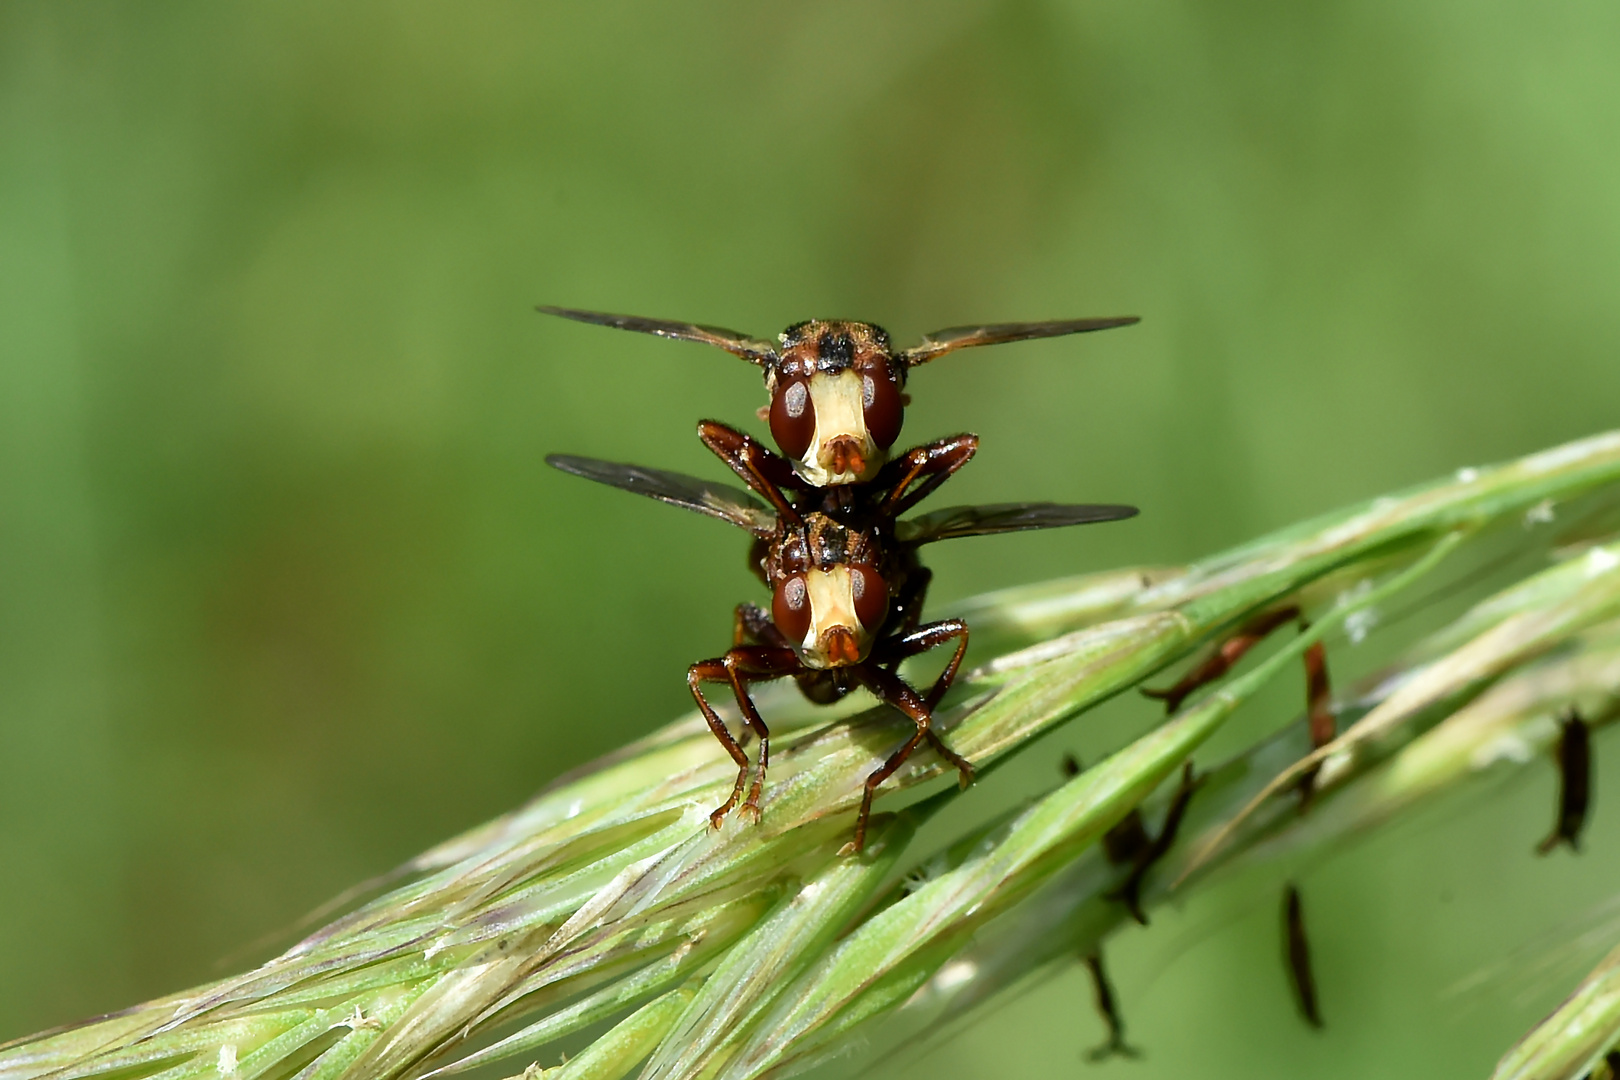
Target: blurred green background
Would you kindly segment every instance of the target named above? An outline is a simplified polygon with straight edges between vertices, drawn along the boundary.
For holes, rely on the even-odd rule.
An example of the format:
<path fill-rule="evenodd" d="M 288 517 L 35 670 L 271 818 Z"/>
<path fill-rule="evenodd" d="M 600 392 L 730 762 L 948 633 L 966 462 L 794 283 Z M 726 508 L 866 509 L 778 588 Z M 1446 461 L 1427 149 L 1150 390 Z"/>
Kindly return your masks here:
<path fill-rule="evenodd" d="M 720 475 L 692 435 L 699 415 L 746 421 L 763 398 L 755 371 L 722 353 L 538 317 L 537 301 L 705 321 L 764 335 L 812 314 L 874 319 L 902 340 L 960 322 L 1136 313 L 1139 328 L 954 356 L 917 374 L 909 436 L 977 430 L 985 446 L 949 501 L 1039 498 L 1137 502 L 1142 518 L 1100 530 L 983 540 L 937 550 L 937 599 L 1119 563 L 1185 560 L 1352 499 L 1614 426 L 1620 372 L 1620 9 L 1611 3 L 949 0 L 934 2 L 92 4 L 11 0 L 0 11 L 0 1039 L 173 990 L 269 955 L 265 938 L 345 887 L 520 801 L 550 778 L 686 710 L 685 664 L 724 646 L 732 603 L 757 596 L 727 529 L 546 470 L 542 455 L 564 450 Z M 1528 857 L 1552 813 L 1551 769 L 1466 809 L 1433 812 L 1306 876 L 1327 1032 L 1296 1023 L 1279 966 L 1274 898 L 1218 890 L 1113 947 L 1113 967 L 1142 1063 L 1104 1066 L 1136 1075 L 1479 1075 L 1606 944 L 1570 943 L 1576 923 L 1615 891 L 1620 814 L 1606 766 L 1585 859 Z M 1074 969 L 896 1075 L 1067 1075 L 1102 1034 Z M 1445 988 L 1543 934 L 1570 957 L 1552 977 L 1503 976 L 1458 997 Z M 1080 722 L 1019 775 L 1052 779 L 1057 742 L 1094 753 Z"/>

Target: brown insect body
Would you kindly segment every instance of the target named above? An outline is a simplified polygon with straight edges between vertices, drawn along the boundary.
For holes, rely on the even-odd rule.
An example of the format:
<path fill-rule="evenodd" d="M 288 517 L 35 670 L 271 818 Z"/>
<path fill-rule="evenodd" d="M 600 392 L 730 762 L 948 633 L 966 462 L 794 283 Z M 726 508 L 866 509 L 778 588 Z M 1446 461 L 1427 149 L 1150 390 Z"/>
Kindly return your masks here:
<path fill-rule="evenodd" d="M 687 680 L 706 722 L 740 769 L 731 796 L 710 817 L 716 828 L 737 804 L 757 818 L 769 757 L 769 731 L 746 690 L 750 683 L 792 676 L 810 700 L 830 703 L 861 687 L 913 720 L 915 733 L 867 777 L 851 849 L 860 850 L 875 789 L 926 739 L 970 783 L 973 766 L 947 747 L 932 728 L 932 711 L 949 688 L 965 653 L 969 629 L 957 618 L 922 625 L 920 615 L 930 577 L 915 548 L 938 539 L 1114 520 L 1136 514 L 1133 507 L 1030 503 L 957 508 L 898 520 L 975 454 L 978 438 L 967 433 L 926 443 L 891 459 L 888 452 L 903 426 L 907 369 L 959 348 L 1076 333 L 1135 323 L 1135 317 L 961 327 L 936 332 L 912 349 L 896 353 L 881 326 L 849 320 L 810 320 L 789 326 L 776 345 L 717 327 L 542 306 L 541 311 L 570 319 L 720 347 L 763 368 L 770 405 L 763 411 L 782 457 L 738 429 L 710 420 L 699 424 L 700 439 L 770 506 L 706 481 L 649 468 L 555 455 L 546 460 L 560 469 L 732 522 L 755 535 L 749 562 L 773 594 L 770 610 L 743 603 L 736 610 L 733 646 L 725 655 L 691 665 Z M 701 691 L 703 682 L 727 682 L 735 695 L 745 726 L 759 736 L 758 766 L 745 800 L 749 759 Z M 895 673 L 904 659 L 955 641 L 953 655 L 926 694 L 920 694 Z"/>

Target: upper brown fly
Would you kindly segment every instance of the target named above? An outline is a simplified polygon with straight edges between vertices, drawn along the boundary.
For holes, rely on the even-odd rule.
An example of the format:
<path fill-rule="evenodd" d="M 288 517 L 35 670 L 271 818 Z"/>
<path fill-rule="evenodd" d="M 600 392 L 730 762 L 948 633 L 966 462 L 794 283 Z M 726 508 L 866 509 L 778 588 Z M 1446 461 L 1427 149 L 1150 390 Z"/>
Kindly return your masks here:
<path fill-rule="evenodd" d="M 907 350 L 894 350 L 886 330 L 874 324 L 843 320 L 809 320 L 786 328 L 775 344 L 718 327 L 546 306 L 537 310 L 569 319 L 719 347 L 763 368 L 770 403 L 760 414 L 768 420 L 773 439 L 802 484 L 817 488 L 871 481 L 885 463 L 901 429 L 907 399 L 904 390 L 909 370 L 958 349 L 1100 330 L 1137 323 L 1135 316 L 955 327 L 925 335 L 921 343 Z"/>
<path fill-rule="evenodd" d="M 851 498 L 811 490 L 791 499 L 778 482 L 792 473 L 786 462 L 744 433 L 712 420 L 700 424 L 700 436 L 766 503 L 743 491 L 671 472 L 564 455 L 546 458 L 555 468 L 728 521 L 755 536 L 749 564 L 772 593 L 769 610 L 748 603 L 738 606 L 734 646 L 721 656 L 691 665 L 688 685 L 714 734 L 739 767 L 732 794 L 710 817 L 716 827 L 736 805 L 757 818 L 769 759 L 769 730 L 748 694 L 748 684 L 792 676 L 809 699 L 826 704 L 862 687 L 912 720 L 915 732 L 867 778 L 851 849 L 861 849 L 874 792 L 925 739 L 957 769 L 963 786 L 972 781 L 972 765 L 948 748 L 933 729 L 933 711 L 952 684 L 966 649 L 969 628 L 958 618 L 922 624 L 921 611 L 930 576 L 915 553 L 921 545 L 949 538 L 1117 520 L 1136 514 L 1132 506 L 1029 503 L 952 508 L 905 519 L 898 518 L 971 457 L 978 443 L 974 435 L 957 436 L 909 451 L 887 463 L 870 481 L 850 488 Z M 750 788 L 748 757 L 701 692 L 705 681 L 729 684 L 747 725 L 760 738 L 759 763 Z M 956 650 L 928 691 L 919 693 L 896 673 L 901 661 L 954 641 Z"/>

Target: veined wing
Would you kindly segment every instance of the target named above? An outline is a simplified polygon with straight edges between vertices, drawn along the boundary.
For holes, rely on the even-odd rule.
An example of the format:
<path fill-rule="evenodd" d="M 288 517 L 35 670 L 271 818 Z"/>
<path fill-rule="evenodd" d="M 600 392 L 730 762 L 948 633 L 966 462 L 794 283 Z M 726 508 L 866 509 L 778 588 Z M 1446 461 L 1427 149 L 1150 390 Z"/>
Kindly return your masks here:
<path fill-rule="evenodd" d="M 577 321 L 669 338 L 696 342 L 721 348 L 758 365 L 763 365 L 776 357 L 776 349 L 772 343 L 722 328 L 635 316 L 612 314 L 541 305 L 536 308 L 540 312 Z"/>
<path fill-rule="evenodd" d="M 742 490 L 682 474 L 640 466 L 569 455 L 547 455 L 546 462 L 559 470 L 723 520 L 752 532 L 757 536 L 768 536 L 776 529 L 776 514 Z"/>
<path fill-rule="evenodd" d="M 1141 320 L 1135 316 L 1037 322 L 994 324 L 948 328 L 924 335 L 922 343 L 900 354 L 902 361 L 910 367 L 925 363 L 949 352 L 962 348 L 1005 343 L 1101 330 L 1134 324 Z"/>
<path fill-rule="evenodd" d="M 902 543 L 917 545 L 958 537 L 1052 528 L 1120 520 L 1134 516 L 1140 511 L 1132 506 L 1099 504 L 1064 504 L 1038 502 L 951 507 L 896 522 L 896 538 Z"/>

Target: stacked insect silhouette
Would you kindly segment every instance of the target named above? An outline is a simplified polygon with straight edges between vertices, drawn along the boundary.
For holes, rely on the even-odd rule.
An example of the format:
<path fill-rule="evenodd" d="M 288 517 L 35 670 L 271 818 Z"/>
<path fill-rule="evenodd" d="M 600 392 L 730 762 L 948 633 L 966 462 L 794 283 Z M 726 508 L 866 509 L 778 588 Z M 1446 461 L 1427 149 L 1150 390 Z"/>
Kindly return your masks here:
<path fill-rule="evenodd" d="M 933 728 L 934 711 L 949 689 L 966 652 L 969 630 L 960 618 L 922 623 L 921 612 L 931 576 L 916 554 L 921 545 L 951 538 L 1119 520 L 1138 513 L 1132 506 L 1035 502 L 956 507 L 901 519 L 975 455 L 978 436 L 960 433 L 890 455 L 903 423 L 908 370 L 957 349 L 1105 329 L 1135 323 L 1134 317 L 990 325 L 939 330 L 909 350 L 895 351 L 881 326 L 853 321 L 813 320 L 790 326 L 775 344 L 714 327 L 542 306 L 540 311 L 584 322 L 717 346 L 763 368 L 770 404 L 761 410 L 780 454 L 740 430 L 714 420 L 699 422 L 699 437 L 754 493 L 663 470 L 564 455 L 546 458 L 555 468 L 727 521 L 753 534 L 748 564 L 771 591 L 771 606 L 738 605 L 732 647 L 723 655 L 691 665 L 687 681 L 708 725 L 739 768 L 732 794 L 710 816 L 716 828 L 733 809 L 758 819 L 769 761 L 769 729 L 748 693 L 752 683 L 792 677 L 809 700 L 828 704 L 861 687 L 914 722 L 912 734 L 867 777 L 849 851 L 861 850 L 874 793 L 925 740 L 957 770 L 964 788 L 974 777 L 971 763 L 951 750 Z M 704 682 L 730 685 L 746 725 L 760 740 L 751 786 L 748 755 L 703 694 Z M 954 654 L 926 692 L 911 686 L 896 672 L 903 660 L 954 642 Z"/>

